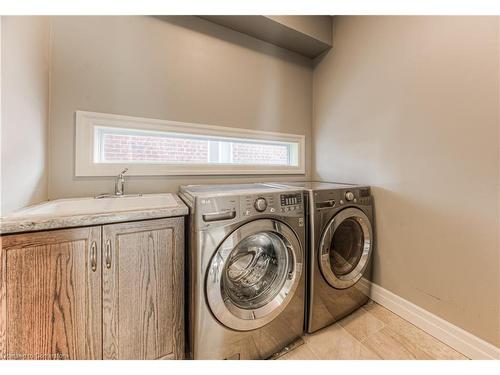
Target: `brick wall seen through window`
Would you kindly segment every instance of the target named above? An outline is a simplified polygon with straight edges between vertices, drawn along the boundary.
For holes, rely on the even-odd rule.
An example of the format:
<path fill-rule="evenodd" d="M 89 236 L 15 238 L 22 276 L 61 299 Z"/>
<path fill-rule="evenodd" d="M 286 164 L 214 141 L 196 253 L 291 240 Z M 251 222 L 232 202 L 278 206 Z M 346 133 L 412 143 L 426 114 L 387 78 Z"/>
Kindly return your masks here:
<path fill-rule="evenodd" d="M 229 139 L 199 138 L 201 137 L 159 135 L 142 131 L 131 131 L 120 129 L 101 128 L 98 132 L 99 153 L 97 162 L 104 163 L 121 163 L 125 162 L 179 164 L 177 163 L 196 164 L 216 163 L 235 164 L 280 165 L 288 165 L 290 161 L 290 146 L 282 142 L 272 143 L 258 140 L 244 141 Z"/>
<path fill-rule="evenodd" d="M 204 140 L 173 138 L 154 136 L 133 135 L 119 134 L 103 134 L 102 139 L 102 153 L 104 162 L 133 161 L 171 163 L 208 163 L 208 141 Z"/>

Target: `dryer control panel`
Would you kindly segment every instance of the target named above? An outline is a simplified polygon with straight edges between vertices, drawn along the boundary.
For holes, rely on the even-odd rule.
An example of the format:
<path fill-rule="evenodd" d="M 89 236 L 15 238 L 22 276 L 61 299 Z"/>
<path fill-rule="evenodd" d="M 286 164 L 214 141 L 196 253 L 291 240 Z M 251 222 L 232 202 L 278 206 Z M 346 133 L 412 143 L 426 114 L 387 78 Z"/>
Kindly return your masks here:
<path fill-rule="evenodd" d="M 317 209 L 328 209 L 348 205 L 364 205 L 369 206 L 371 203 L 371 195 L 369 187 L 352 187 L 352 188 L 320 190 L 314 192 L 314 207 Z"/>

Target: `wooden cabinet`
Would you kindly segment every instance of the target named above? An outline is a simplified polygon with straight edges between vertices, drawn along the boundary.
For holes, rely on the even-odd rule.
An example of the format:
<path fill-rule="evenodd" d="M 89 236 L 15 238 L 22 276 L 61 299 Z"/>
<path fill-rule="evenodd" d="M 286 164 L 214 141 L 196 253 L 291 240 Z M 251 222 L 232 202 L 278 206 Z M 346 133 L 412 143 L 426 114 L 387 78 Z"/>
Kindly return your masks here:
<path fill-rule="evenodd" d="M 183 311 L 180 307 L 184 298 L 183 275 L 183 233 L 182 222 L 178 219 L 167 219 L 150 222 L 135 222 L 103 226 L 103 355 L 104 359 L 138 359 L 181 358 L 184 352 L 183 331 Z"/>
<path fill-rule="evenodd" d="M 184 352 L 184 306 L 183 269 L 184 265 L 183 218 L 171 218 L 110 225 L 3 236 L 0 251 L 0 357 L 14 359 L 181 359 Z"/>
<path fill-rule="evenodd" d="M 0 329 L 0 352 L 3 357 L 9 359 L 99 359 L 102 355 L 101 318 L 101 269 L 97 265 L 101 250 L 101 227 L 91 227 L 6 236 L 1 238 L 2 245 L 0 250 L 2 266 L 1 270 L 0 299 L 1 316 Z"/>

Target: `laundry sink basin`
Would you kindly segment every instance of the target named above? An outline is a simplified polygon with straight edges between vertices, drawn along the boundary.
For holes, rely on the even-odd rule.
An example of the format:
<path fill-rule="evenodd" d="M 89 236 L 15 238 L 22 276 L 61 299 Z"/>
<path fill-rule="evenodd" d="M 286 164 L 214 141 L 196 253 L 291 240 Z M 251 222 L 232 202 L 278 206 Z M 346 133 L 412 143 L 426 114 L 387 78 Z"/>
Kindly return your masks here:
<path fill-rule="evenodd" d="M 50 201 L 23 209 L 7 216 L 2 219 L 9 219 L 45 216 L 71 216 L 114 213 L 132 211 L 141 211 L 153 209 L 160 209 L 179 206 L 178 198 L 172 194 L 147 194 L 138 196 L 108 197 L 97 199 L 91 197 L 87 198 L 61 199 Z"/>

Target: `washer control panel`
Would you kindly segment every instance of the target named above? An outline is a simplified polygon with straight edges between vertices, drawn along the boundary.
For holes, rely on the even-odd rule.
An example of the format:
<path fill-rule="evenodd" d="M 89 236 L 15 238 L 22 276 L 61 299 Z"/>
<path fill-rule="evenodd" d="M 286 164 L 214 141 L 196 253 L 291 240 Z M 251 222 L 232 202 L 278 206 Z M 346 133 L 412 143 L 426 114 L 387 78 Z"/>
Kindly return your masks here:
<path fill-rule="evenodd" d="M 303 198 L 301 193 L 294 193 L 290 194 L 281 194 L 280 197 L 280 211 L 282 212 L 299 211 L 303 208 L 302 202 Z"/>
<path fill-rule="evenodd" d="M 249 216 L 259 214 L 276 214 L 290 216 L 294 216 L 303 213 L 302 193 L 299 192 L 295 193 L 272 193 L 256 195 L 248 195 L 242 196 L 240 200 L 241 204 L 241 210 L 242 216 Z"/>
<path fill-rule="evenodd" d="M 263 194 L 257 195 L 253 194 L 249 194 L 240 197 L 240 204 L 242 216 L 249 216 L 262 213 L 276 213 L 276 198 L 274 194 Z"/>
<path fill-rule="evenodd" d="M 259 212 L 264 212 L 266 209 L 268 205 L 266 198 L 260 197 L 255 200 L 254 205 L 255 209 Z"/>
<path fill-rule="evenodd" d="M 252 194 L 236 196 L 220 196 L 201 198 L 197 200 L 197 212 L 196 219 L 199 227 L 207 228 L 220 225 L 222 223 L 226 224 L 240 220 L 246 217 L 250 217 L 260 215 L 276 215 L 290 217 L 304 216 L 302 192 L 295 193 L 274 193 Z"/>

